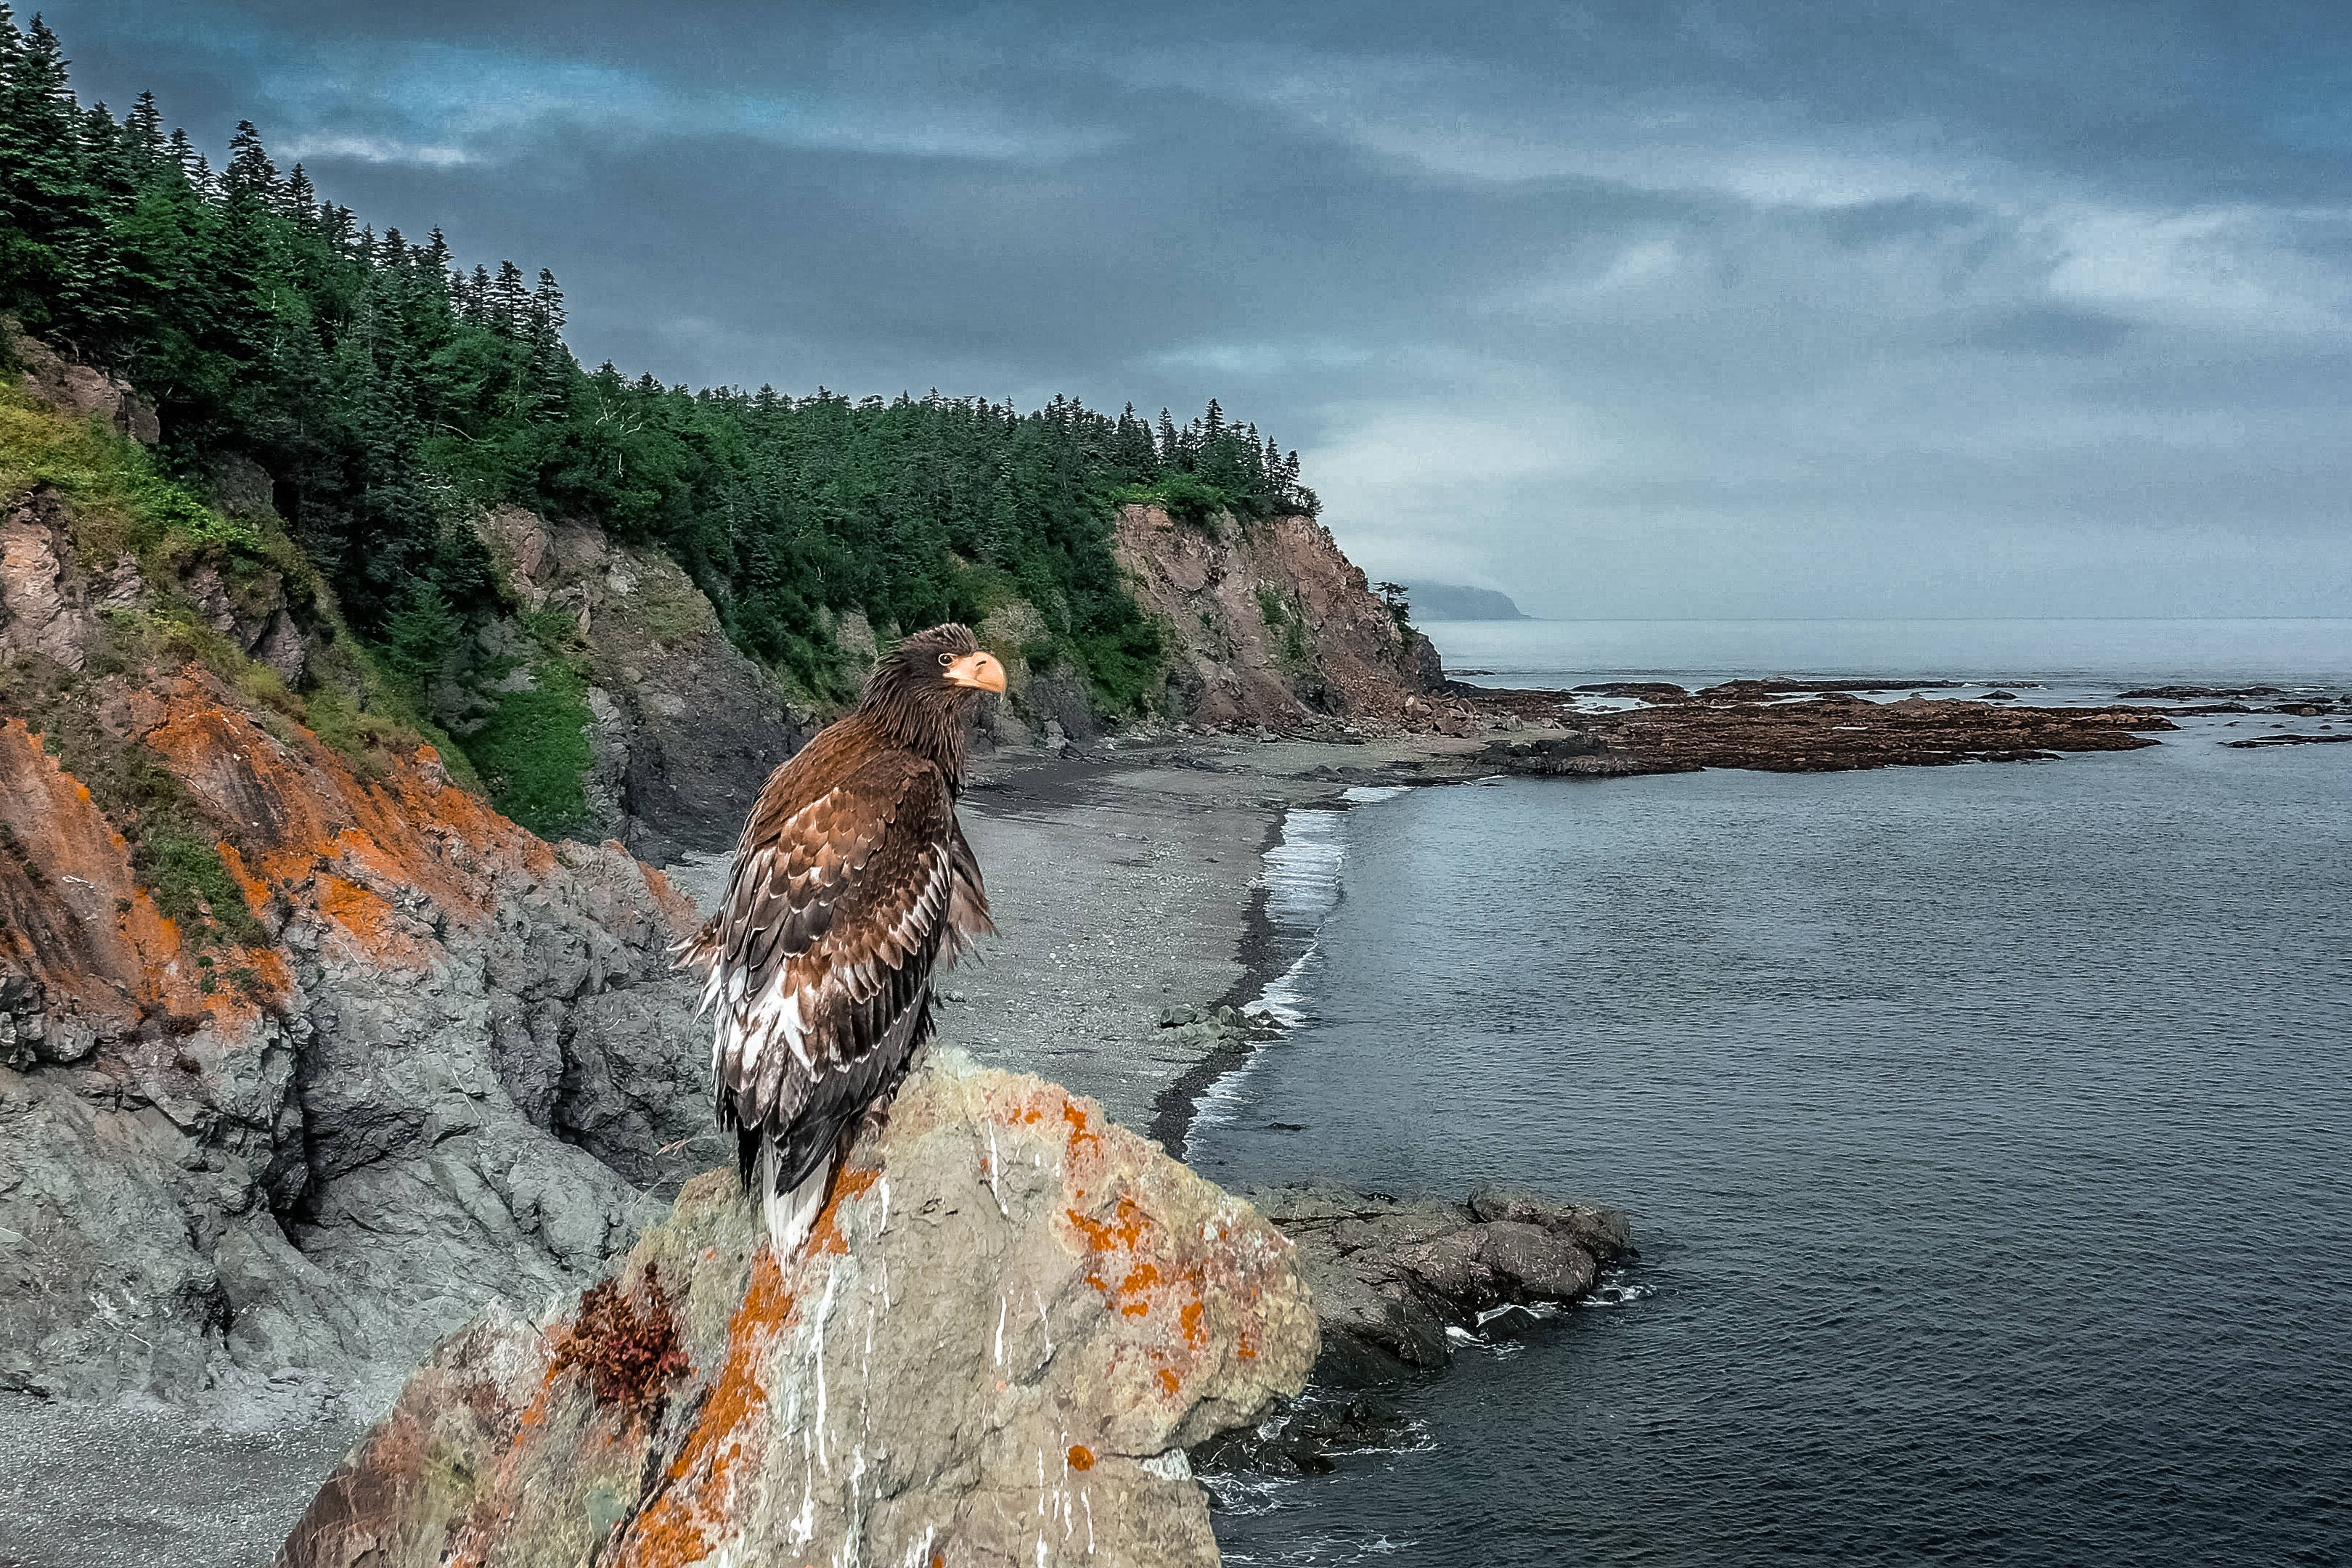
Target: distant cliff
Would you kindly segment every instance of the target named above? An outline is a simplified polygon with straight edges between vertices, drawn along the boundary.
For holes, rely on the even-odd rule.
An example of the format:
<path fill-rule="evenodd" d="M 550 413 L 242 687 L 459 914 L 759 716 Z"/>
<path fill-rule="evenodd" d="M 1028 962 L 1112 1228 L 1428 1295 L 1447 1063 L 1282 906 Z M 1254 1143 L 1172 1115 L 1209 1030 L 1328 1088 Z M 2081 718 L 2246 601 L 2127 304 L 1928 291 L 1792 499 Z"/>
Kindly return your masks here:
<path fill-rule="evenodd" d="M 1528 620 L 1535 618 L 1523 614 L 1509 596 L 1495 590 L 1433 583 L 1405 584 L 1412 612 L 1425 621 L 1500 621 Z"/>
<path fill-rule="evenodd" d="M 1284 515 L 1254 521 L 1218 512 L 1199 521 L 1177 518 L 1160 506 L 1129 505 L 1119 508 L 1116 549 L 1132 593 L 1159 626 L 1165 644 L 1167 704 L 1173 712 L 1206 726 L 1249 724 L 1287 730 L 1321 719 L 1383 728 L 1416 722 L 1423 693 L 1434 691 L 1444 681 L 1436 653 L 1401 613 L 1372 592 L 1363 572 L 1347 560 L 1327 529 L 1307 516 Z"/>

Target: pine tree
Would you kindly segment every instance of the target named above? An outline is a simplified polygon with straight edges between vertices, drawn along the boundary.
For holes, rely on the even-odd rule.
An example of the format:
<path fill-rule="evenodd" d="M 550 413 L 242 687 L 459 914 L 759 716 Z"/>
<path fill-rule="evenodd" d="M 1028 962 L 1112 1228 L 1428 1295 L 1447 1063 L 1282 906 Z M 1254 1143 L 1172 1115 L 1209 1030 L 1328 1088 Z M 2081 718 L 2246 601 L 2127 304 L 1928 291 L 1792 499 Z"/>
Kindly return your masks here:
<path fill-rule="evenodd" d="M 142 91 L 139 95 L 131 112 L 126 116 L 124 125 L 134 147 L 145 155 L 150 166 L 164 159 L 166 143 L 163 131 L 160 110 L 153 94 L 150 91 Z"/>
<path fill-rule="evenodd" d="M 519 338 L 525 333 L 529 300 L 520 269 L 510 260 L 502 260 L 488 294 L 489 323 L 495 330 L 510 338 Z"/>
<path fill-rule="evenodd" d="M 278 173 L 267 155 L 257 132 L 251 121 L 240 121 L 231 141 L 231 160 L 222 174 L 222 189 L 230 203 L 273 205 L 280 192 Z"/>
<path fill-rule="evenodd" d="M 280 211 L 291 221 L 305 228 L 316 221 L 316 216 L 313 210 L 317 194 L 301 163 L 298 162 L 293 167 L 286 182 L 280 203 Z"/>
<path fill-rule="evenodd" d="M 562 332 L 566 320 L 562 292 L 551 270 L 541 268 L 527 312 L 527 338 L 529 348 L 523 388 L 530 416 L 543 420 L 560 416 L 568 402 L 576 366 L 563 342 Z"/>

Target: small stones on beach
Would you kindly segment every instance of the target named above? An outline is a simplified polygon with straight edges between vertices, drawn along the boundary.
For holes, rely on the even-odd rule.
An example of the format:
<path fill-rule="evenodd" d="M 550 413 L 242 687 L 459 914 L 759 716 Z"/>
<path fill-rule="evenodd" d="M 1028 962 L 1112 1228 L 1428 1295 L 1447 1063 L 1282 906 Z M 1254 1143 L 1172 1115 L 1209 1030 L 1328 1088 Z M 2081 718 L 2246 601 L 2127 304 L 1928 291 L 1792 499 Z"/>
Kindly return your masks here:
<path fill-rule="evenodd" d="M 1159 1019 L 1159 1028 L 1178 1043 L 1215 1047 L 1230 1040 L 1244 1040 L 1277 1031 L 1278 1026 L 1265 1015 L 1244 1013 L 1229 1005 L 1202 1006 L 1177 1005 L 1163 1009 Z"/>

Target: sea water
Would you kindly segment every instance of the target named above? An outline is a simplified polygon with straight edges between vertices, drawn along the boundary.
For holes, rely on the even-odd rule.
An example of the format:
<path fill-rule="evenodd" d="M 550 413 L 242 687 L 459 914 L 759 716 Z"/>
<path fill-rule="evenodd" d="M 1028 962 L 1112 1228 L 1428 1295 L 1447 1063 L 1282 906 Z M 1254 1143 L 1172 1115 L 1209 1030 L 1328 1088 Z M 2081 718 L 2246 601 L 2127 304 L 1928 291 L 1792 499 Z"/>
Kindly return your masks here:
<path fill-rule="evenodd" d="M 1628 1209 L 1643 1254 L 1600 1307 L 1566 1312 L 1523 1339 L 1459 1347 L 1454 1367 L 1401 1396 L 1423 1436 L 1409 1450 L 1345 1456 L 1335 1475 L 1227 1488 L 1216 1528 L 1229 1561 L 1310 1564 L 2344 1563 L 2352 1551 L 2352 744 L 2226 748 L 2245 735 L 2352 728 L 2257 714 L 2194 721 L 2154 749 L 2043 763 L 1794 775 L 1727 772 L 1612 781 L 1506 780 L 1344 805 L 1313 832 L 1328 888 L 1284 1001 L 1292 1026 L 1234 1077 L 1192 1137 L 1191 1158 L 1228 1184 L 1324 1174 L 1378 1190 L 1461 1194 L 1479 1179 L 1508 1180 Z M 1895 647 L 1747 647 L 1731 634 L 1679 660 L 1670 638 L 1603 660 L 1517 626 L 1519 684 L 1802 672 L 2041 679 L 2095 690 L 2202 678 L 2341 686 L 2352 672 L 2352 626 L 2336 637 L 2140 637 L 2122 659 L 2070 656 L 2114 631 L 2061 629 L 1971 661 L 1956 647 L 1903 668 Z M 1453 663 L 1470 650 L 1435 627 Z"/>

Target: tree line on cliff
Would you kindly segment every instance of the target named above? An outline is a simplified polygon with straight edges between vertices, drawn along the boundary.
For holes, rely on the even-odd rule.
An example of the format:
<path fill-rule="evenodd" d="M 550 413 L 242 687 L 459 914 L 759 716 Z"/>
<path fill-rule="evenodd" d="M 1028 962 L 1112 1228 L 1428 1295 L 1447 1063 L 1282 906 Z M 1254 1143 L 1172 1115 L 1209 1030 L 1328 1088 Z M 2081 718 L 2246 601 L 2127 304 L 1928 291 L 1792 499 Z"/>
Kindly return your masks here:
<path fill-rule="evenodd" d="M 123 117 L 75 99 L 60 42 L 37 16 L 26 27 L 0 4 L 0 307 L 32 334 L 125 373 L 163 415 L 167 465 L 198 478 L 238 456 L 272 476 L 276 505 L 362 635 L 392 648 L 499 614 L 498 575 L 469 519 L 477 506 L 509 501 L 668 551 L 709 594 L 735 642 L 818 697 L 841 690 L 829 616 L 856 608 L 884 625 L 977 619 L 1016 596 L 1038 607 L 1049 635 L 1028 657 L 1073 664 L 1113 710 L 1139 706 L 1160 674 L 1160 638 L 1123 587 L 1111 551 L 1113 505 L 1155 500 L 1186 519 L 1316 510 L 1296 458 L 1212 403 L 1190 424 L 1097 412 L 1065 397 L 1030 412 L 983 398 L 794 396 L 725 386 L 699 391 L 579 364 L 563 342 L 564 299 L 551 272 L 458 266 L 438 228 L 423 243 L 368 226 L 316 191 L 300 165 L 281 174 L 250 122 L 242 122 L 218 171 L 142 95 Z"/>

